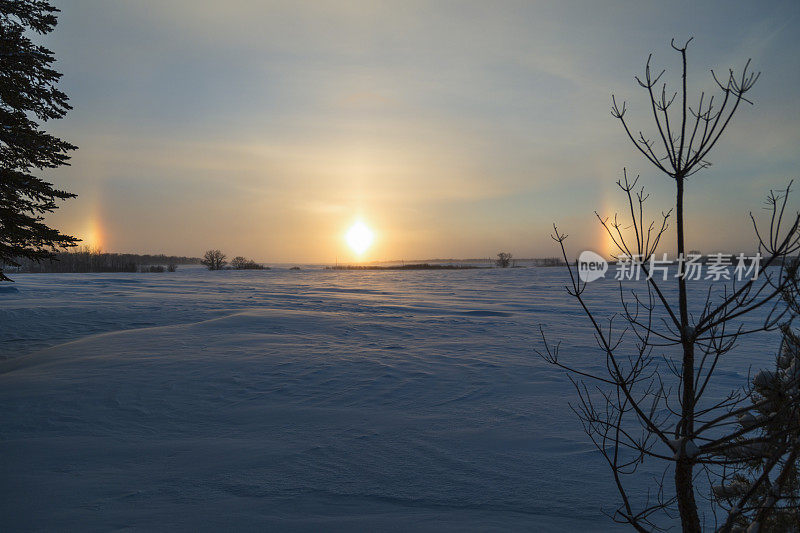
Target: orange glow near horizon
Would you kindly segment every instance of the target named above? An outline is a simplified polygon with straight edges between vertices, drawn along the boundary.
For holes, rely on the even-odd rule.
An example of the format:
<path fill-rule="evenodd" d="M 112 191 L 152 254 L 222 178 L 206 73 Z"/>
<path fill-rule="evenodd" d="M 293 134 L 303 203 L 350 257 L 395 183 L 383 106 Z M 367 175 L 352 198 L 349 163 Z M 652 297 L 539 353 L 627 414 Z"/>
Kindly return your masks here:
<path fill-rule="evenodd" d="M 104 233 L 98 216 L 93 216 L 88 222 L 84 231 L 77 236 L 82 239 L 80 246 L 86 247 L 95 250 L 102 250 L 105 243 Z"/>

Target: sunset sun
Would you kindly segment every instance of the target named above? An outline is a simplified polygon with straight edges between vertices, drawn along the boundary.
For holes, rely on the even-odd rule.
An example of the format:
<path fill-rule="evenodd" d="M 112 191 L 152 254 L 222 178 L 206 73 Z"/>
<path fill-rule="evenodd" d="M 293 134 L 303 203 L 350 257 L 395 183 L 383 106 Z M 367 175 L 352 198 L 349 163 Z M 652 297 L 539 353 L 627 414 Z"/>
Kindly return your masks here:
<path fill-rule="evenodd" d="M 358 221 L 350 227 L 345 236 L 345 240 L 349 246 L 356 254 L 361 255 L 370 247 L 374 239 L 374 232 L 362 222 Z"/>

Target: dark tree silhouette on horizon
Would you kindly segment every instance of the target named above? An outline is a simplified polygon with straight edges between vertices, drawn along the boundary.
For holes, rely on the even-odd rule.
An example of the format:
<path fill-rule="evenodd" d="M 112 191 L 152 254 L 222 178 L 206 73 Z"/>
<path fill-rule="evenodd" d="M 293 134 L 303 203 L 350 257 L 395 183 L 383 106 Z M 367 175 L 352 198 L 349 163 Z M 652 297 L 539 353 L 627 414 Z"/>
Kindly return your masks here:
<path fill-rule="evenodd" d="M 495 261 L 496 265 L 502 268 L 508 268 L 511 264 L 513 256 L 511 253 L 503 252 L 497 253 L 497 258 Z"/>
<path fill-rule="evenodd" d="M 22 258 L 38 261 L 54 258 L 56 249 L 74 246 L 80 241 L 44 224 L 44 215 L 57 209 L 56 201 L 77 196 L 54 188 L 52 184 L 33 174 L 68 164 L 68 152 L 78 147 L 44 132 L 36 122 L 62 118 L 71 108 L 67 96 L 55 86 L 62 75 L 52 68 L 55 58 L 53 52 L 42 46 L 35 45 L 26 35 L 28 31 L 43 35 L 52 31 L 57 23 L 56 14 L 59 10 L 43 0 L 0 0 L 0 281 L 12 281 L 2 272 L 5 266 L 19 267 L 17 259 Z"/>
<path fill-rule="evenodd" d="M 226 261 L 226 256 L 221 250 L 216 249 L 214 250 L 209 250 L 205 252 L 204 257 L 201 261 L 201 264 L 205 265 L 209 270 L 221 270 L 227 262 Z"/>
<path fill-rule="evenodd" d="M 740 336 L 786 328 L 796 302 L 786 305 L 786 293 L 797 297 L 797 279 L 791 267 L 800 248 L 800 214 L 786 210 L 791 184 L 783 191 L 771 191 L 767 198 L 768 228 L 761 228 L 751 213 L 761 260 L 754 278 L 725 284 L 718 292 L 689 293 L 686 281 L 686 223 L 684 217 L 684 196 L 687 179 L 710 165 L 707 157 L 733 119 L 759 75 L 749 71 L 749 59 L 740 76 L 731 71 L 722 79 L 711 73 L 721 93 L 709 98 L 702 92 L 694 109 L 687 101 L 687 45 L 671 44 L 680 55 L 682 64 L 681 89 L 672 94 L 660 80 L 665 71 L 653 76 L 648 58 L 643 78 L 635 78 L 647 94 L 655 132 L 652 137 L 631 128 L 626 117 L 626 105 L 612 96 L 612 113 L 643 158 L 675 184 L 674 205 L 679 272 L 668 280 L 677 286 L 677 298 L 665 287 L 667 280 L 648 275 L 639 291 L 619 284 L 620 311 L 608 320 L 601 319 L 584 296 L 587 286 L 568 259 L 565 244 L 567 236 L 554 225 L 554 237 L 569 268 L 568 293 L 574 297 L 591 325 L 605 372 L 581 368 L 561 357 L 558 344 L 550 344 L 542 328 L 543 358 L 566 371 L 580 398 L 574 408 L 586 432 L 609 466 L 621 503 L 610 515 L 616 521 L 630 525 L 640 532 L 659 529 L 659 513 L 676 514 L 684 532 L 699 532 L 705 525 L 726 533 L 745 523 L 757 530 L 786 509 L 783 495 L 800 447 L 800 424 L 785 422 L 797 418 L 799 372 L 781 382 L 794 395 L 792 400 L 772 407 L 744 427 L 737 421 L 767 404 L 759 395 L 759 383 L 745 384 L 721 399 L 706 394 L 720 362 L 734 349 Z M 674 210 L 663 213 L 658 221 L 648 222 L 643 212 L 647 195 L 623 169 L 623 178 L 617 182 L 629 202 L 626 220 L 597 217 L 619 251 L 619 257 L 635 258 L 646 276 Z M 644 502 L 630 495 L 625 482 L 646 461 L 663 465 L 663 475 Z M 745 464 L 757 464 L 746 488 L 727 500 L 710 488 L 727 487 Z M 707 498 L 711 515 L 703 515 L 698 508 L 698 498 Z M 747 321 L 757 309 L 765 314 L 757 325 Z M 712 494 L 701 494 L 698 479 Z"/>
<path fill-rule="evenodd" d="M 252 259 L 245 258 L 244 256 L 235 256 L 231 261 L 231 268 L 238 270 L 266 270 L 266 268 Z"/>

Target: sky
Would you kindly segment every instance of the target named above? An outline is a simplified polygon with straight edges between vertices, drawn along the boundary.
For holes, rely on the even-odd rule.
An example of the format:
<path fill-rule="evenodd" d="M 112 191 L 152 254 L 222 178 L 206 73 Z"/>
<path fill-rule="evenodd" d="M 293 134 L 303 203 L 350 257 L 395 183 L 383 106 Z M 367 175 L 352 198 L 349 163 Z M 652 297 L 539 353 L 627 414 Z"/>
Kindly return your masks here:
<path fill-rule="evenodd" d="M 687 187 L 687 247 L 705 252 L 754 250 L 748 211 L 762 214 L 763 198 L 770 188 L 782 188 L 800 172 L 800 2 L 571 2 L 448 2 L 301 2 L 152 0 L 148 1 L 55 0 L 62 12 L 56 30 L 41 40 L 54 51 L 73 110 L 63 120 L 47 123 L 46 129 L 79 146 L 70 166 L 51 171 L 46 176 L 60 187 L 79 194 L 47 219 L 56 227 L 106 251 L 200 256 L 209 247 L 267 262 L 338 262 L 489 257 L 506 250 L 516 257 L 549 257 L 559 253 L 550 237 L 554 221 L 568 235 L 569 250 L 610 251 L 593 212 L 609 215 L 625 207 L 615 183 L 625 166 L 652 193 L 647 203 L 654 216 L 671 207 L 673 183 L 641 157 L 610 113 L 611 93 L 627 101 L 633 128 L 652 132 L 646 93 L 635 82 L 650 54 L 673 88 L 680 82 L 679 56 L 668 43 L 694 36 L 688 54 L 690 103 L 704 90 L 714 90 L 709 71 L 740 70 L 749 57 L 762 77 L 749 95 L 756 105 L 743 107 L 709 159 L 714 165 L 693 177 Z M 374 233 L 374 243 L 358 256 L 345 241 L 347 229 L 360 222 Z M 669 234 L 663 251 L 675 251 Z"/>

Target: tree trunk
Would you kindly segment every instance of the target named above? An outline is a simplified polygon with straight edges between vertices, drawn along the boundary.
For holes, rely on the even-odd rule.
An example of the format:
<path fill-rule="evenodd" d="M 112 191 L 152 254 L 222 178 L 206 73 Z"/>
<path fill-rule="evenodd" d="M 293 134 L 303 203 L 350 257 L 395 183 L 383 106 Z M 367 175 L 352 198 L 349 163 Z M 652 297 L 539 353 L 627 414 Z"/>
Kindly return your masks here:
<path fill-rule="evenodd" d="M 701 530 L 697 507 L 695 500 L 692 474 L 693 466 L 692 461 L 685 458 L 681 458 L 676 462 L 675 473 L 675 478 L 676 494 L 679 512 L 681 519 L 682 531 L 685 533 L 700 533 Z"/>
<path fill-rule="evenodd" d="M 694 432 L 694 396 L 695 392 L 694 375 L 694 336 L 689 330 L 689 318 L 685 275 L 678 276 L 681 332 L 681 341 L 683 350 L 682 371 L 683 390 L 681 423 L 678 433 L 680 437 L 690 437 Z M 675 470 L 675 484 L 678 507 L 683 531 L 692 533 L 701 531 L 693 484 L 693 458 L 685 457 L 683 447 L 678 452 Z M 679 257 L 685 258 L 683 206 L 684 184 L 684 176 L 679 173 L 675 176 L 677 187 L 676 213 L 677 225 L 677 245 Z M 681 275 L 686 273 L 681 262 Z"/>

